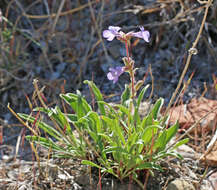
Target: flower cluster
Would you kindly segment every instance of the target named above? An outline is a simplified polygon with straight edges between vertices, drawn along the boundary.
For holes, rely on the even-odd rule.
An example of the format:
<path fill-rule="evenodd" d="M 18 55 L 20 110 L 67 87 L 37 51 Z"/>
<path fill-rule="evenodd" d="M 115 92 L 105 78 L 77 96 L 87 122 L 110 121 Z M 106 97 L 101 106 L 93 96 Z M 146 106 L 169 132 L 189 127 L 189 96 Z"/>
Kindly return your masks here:
<path fill-rule="evenodd" d="M 149 31 L 143 29 L 145 28 L 141 26 L 140 29 L 140 31 L 138 32 L 131 31 L 127 33 L 125 33 L 121 31 L 121 27 L 117 26 L 109 26 L 108 29 L 103 31 L 103 37 L 107 39 L 108 41 L 112 41 L 115 37 L 119 40 L 125 42 L 127 50 L 127 55 L 128 53 L 128 47 L 127 47 L 129 42 L 131 38 L 131 37 L 135 37 L 143 39 L 145 42 L 149 42 L 150 40 L 150 35 Z M 109 71 L 110 71 L 107 75 L 107 77 L 108 79 L 113 81 L 113 83 L 115 83 L 117 82 L 120 75 L 124 72 L 125 68 L 126 67 L 117 67 L 115 68 L 110 68 Z"/>
<path fill-rule="evenodd" d="M 104 30 L 103 33 L 103 37 L 107 39 L 108 41 L 112 41 L 115 37 L 118 39 L 125 40 L 123 41 L 128 40 L 132 37 L 142 38 L 144 41 L 149 42 L 150 40 L 150 35 L 149 31 L 143 29 L 145 28 L 141 26 L 139 32 L 134 32 L 132 31 L 125 34 L 124 32 L 120 31 L 121 28 L 117 26 L 110 26 L 109 25 L 108 30 Z"/>

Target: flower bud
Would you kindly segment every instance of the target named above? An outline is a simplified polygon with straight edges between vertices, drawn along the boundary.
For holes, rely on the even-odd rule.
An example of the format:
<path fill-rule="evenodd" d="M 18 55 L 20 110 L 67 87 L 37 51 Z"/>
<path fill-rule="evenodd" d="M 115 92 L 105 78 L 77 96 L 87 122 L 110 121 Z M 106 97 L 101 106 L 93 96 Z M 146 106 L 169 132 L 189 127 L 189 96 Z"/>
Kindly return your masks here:
<path fill-rule="evenodd" d="M 128 58 L 129 57 L 125 57 L 122 59 L 125 65 L 126 69 L 126 71 L 132 70 L 134 66 L 134 62 L 130 57 Z"/>
<path fill-rule="evenodd" d="M 139 80 L 136 84 L 135 86 L 135 90 L 138 91 L 144 83 L 144 81 L 143 80 Z"/>

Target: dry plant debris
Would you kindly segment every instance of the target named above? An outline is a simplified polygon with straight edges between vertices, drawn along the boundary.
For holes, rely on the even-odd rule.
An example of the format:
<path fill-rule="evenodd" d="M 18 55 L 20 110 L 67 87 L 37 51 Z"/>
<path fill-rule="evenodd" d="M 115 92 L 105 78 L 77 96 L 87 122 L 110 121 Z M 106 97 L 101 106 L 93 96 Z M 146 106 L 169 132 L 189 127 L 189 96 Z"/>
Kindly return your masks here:
<path fill-rule="evenodd" d="M 187 104 L 180 105 L 172 108 L 171 107 L 170 114 L 170 122 L 173 123 L 177 120 L 179 121 L 180 127 L 182 129 L 187 129 L 199 120 L 204 117 L 200 122 L 191 132 L 192 133 L 196 130 L 198 134 L 210 132 L 214 132 L 216 130 L 217 118 L 217 107 L 217 100 L 213 100 L 204 98 L 200 98 L 198 99 L 194 98 Z M 215 110 L 212 112 L 210 111 Z"/>

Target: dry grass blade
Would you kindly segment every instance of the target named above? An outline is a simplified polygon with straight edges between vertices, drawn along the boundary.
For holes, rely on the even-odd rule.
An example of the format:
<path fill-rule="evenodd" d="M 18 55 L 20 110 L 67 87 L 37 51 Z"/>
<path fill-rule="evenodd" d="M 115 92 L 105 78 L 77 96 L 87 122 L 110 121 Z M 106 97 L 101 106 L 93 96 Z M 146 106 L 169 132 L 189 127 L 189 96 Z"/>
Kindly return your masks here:
<path fill-rule="evenodd" d="M 200 158 L 199 160 L 201 160 L 206 157 L 207 154 L 211 151 L 214 146 L 217 139 L 217 131 L 216 129 L 215 133 L 207 147 L 207 149 L 204 153 Z"/>
<path fill-rule="evenodd" d="M 189 128 L 188 127 L 188 131 L 187 129 L 186 132 L 178 137 L 174 143 L 172 143 L 172 145 L 168 147 L 168 149 L 172 147 L 174 145 L 180 140 L 184 138 L 184 137 L 190 133 L 190 131 L 191 131 L 204 119 L 211 113 L 212 113 L 216 112 L 217 108 L 217 107 L 215 108 L 210 111 L 205 115 L 202 117 Z"/>
<path fill-rule="evenodd" d="M 26 127 L 36 136 L 38 136 L 37 132 L 32 128 L 18 116 L 13 110 L 10 106 L 9 102 L 8 105 L 9 106 L 7 106 L 10 111 L 22 124 Z"/>
<path fill-rule="evenodd" d="M 19 150 L 19 149 L 21 142 L 21 137 L 24 129 L 22 129 L 17 139 L 17 141 L 16 146 L 14 159 L 16 160 Z"/>
<path fill-rule="evenodd" d="M 62 0 L 57 13 L 53 24 L 52 27 L 51 35 L 52 34 L 53 34 L 57 23 L 58 21 L 58 17 L 59 19 L 62 10 L 65 3 L 65 0 Z"/>
<path fill-rule="evenodd" d="M 86 3 L 86 4 L 76 8 L 60 13 L 59 17 L 60 16 L 65 16 L 69 14 L 73 14 L 82 10 L 88 7 L 89 5 L 89 3 Z M 43 19 L 50 18 L 54 18 L 58 15 L 54 13 L 50 15 L 31 15 L 24 13 L 23 12 L 23 16 L 26 16 L 27 18 L 34 19 Z M 89 2 L 92 4 L 96 3 L 96 1 L 91 1 L 93 2 Z"/>

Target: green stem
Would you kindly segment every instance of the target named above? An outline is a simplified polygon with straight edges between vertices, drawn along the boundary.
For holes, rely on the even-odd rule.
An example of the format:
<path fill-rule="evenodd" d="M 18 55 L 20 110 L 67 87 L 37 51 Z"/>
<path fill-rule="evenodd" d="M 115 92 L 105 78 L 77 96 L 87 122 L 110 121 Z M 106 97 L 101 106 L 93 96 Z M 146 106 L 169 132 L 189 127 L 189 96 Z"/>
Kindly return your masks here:
<path fill-rule="evenodd" d="M 130 60 L 129 53 L 128 44 L 127 40 L 125 40 L 125 44 L 127 59 L 128 57 L 128 63 Z"/>
<path fill-rule="evenodd" d="M 129 64 L 130 66 L 130 72 L 131 84 L 132 98 L 133 99 L 134 99 L 134 95 L 135 91 L 134 86 L 134 82 L 135 78 L 134 80 L 134 75 L 133 68 L 134 70 L 134 65 L 131 65 Z M 128 63 L 129 63 L 130 63 L 129 50 L 128 46 L 128 42 L 129 41 L 125 40 L 126 53 L 128 61 Z"/>

